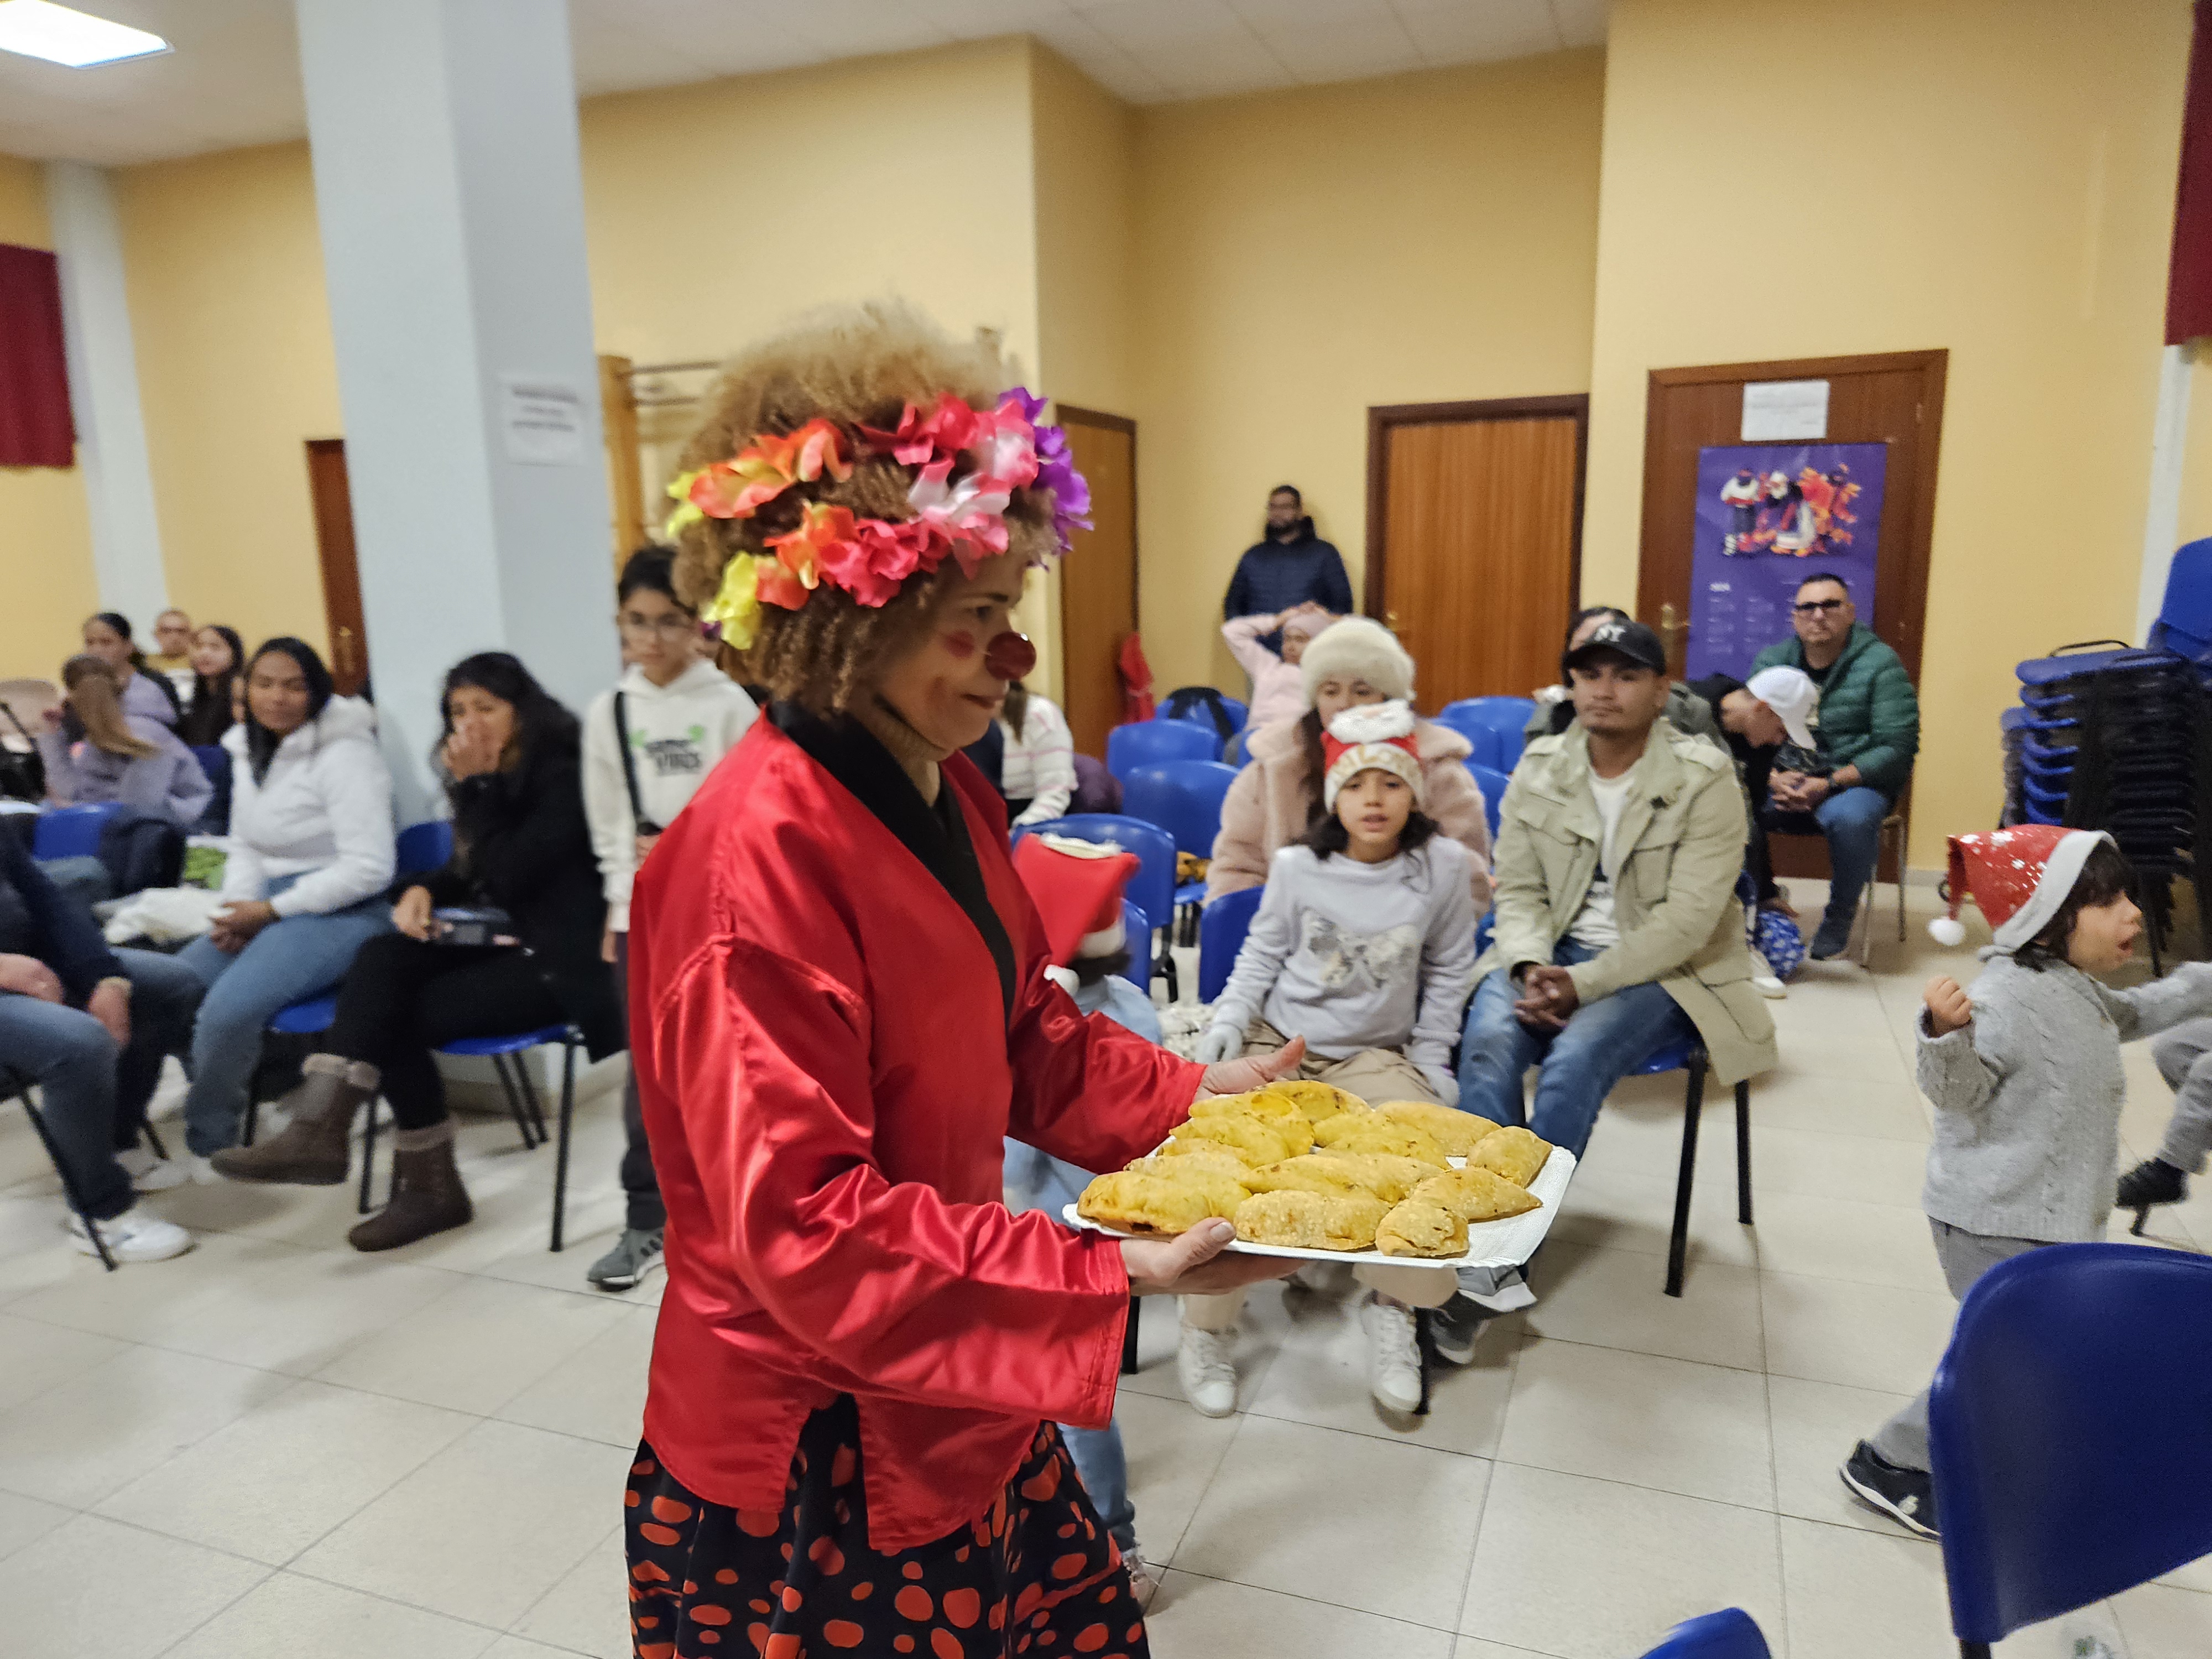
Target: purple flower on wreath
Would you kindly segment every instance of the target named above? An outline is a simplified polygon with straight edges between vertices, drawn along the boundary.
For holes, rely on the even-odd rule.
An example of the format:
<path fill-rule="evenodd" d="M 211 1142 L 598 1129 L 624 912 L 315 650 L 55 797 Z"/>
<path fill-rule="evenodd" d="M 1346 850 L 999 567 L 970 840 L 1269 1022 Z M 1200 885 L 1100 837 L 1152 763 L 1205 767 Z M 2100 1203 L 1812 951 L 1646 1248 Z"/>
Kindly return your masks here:
<path fill-rule="evenodd" d="M 1054 500 L 1053 522 L 1055 538 L 1063 552 L 1070 547 L 1073 530 L 1092 528 L 1089 516 L 1091 502 L 1087 483 L 1074 467 L 1064 428 L 1037 421 L 1047 400 L 1018 386 L 1006 395 L 1018 401 L 1035 433 L 1037 472 L 1032 486 L 1050 490 Z"/>

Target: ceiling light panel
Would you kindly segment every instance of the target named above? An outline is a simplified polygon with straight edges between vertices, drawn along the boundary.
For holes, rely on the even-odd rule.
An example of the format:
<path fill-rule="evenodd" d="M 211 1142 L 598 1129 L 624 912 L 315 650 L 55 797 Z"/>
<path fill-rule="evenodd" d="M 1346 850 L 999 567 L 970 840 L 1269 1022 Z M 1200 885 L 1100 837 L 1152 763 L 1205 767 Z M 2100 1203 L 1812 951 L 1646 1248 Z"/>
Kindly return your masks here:
<path fill-rule="evenodd" d="M 44 0 L 0 0 L 0 50 L 38 58 L 71 68 L 84 68 L 167 52 L 170 44 L 158 35 Z"/>

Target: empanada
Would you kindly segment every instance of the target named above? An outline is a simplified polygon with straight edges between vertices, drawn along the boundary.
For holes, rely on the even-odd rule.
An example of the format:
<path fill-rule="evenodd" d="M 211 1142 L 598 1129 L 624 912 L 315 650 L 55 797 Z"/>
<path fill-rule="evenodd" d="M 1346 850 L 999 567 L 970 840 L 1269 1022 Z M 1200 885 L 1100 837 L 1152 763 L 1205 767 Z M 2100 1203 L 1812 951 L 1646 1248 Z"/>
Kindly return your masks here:
<path fill-rule="evenodd" d="M 1386 1153 L 1354 1152 L 1337 1148 L 1316 1151 L 1315 1157 L 1328 1158 L 1350 1167 L 1358 1187 L 1391 1205 L 1406 1199 L 1416 1186 L 1437 1174 L 1435 1166 L 1415 1158 Z"/>
<path fill-rule="evenodd" d="M 1270 1084 L 1261 1092 L 1277 1095 L 1295 1103 L 1310 1121 L 1317 1123 L 1346 1110 L 1364 1109 L 1366 1103 L 1349 1092 L 1316 1080 L 1293 1079 Z"/>
<path fill-rule="evenodd" d="M 1175 1145 L 1211 1142 L 1228 1146 L 1253 1164 L 1275 1162 L 1308 1150 L 1292 1139 L 1291 1121 L 1272 1123 L 1243 1112 L 1193 1118 L 1172 1130 L 1170 1143 L 1161 1150 L 1173 1156 Z M 1296 1127 L 1305 1133 L 1311 1132 L 1302 1124 Z"/>
<path fill-rule="evenodd" d="M 1279 1191 L 1255 1195 L 1237 1207 L 1236 1222 L 1239 1239 L 1249 1243 L 1338 1251 L 1358 1251 L 1370 1248 L 1387 1208 L 1380 1200 L 1359 1195 L 1330 1195 L 1307 1192 Z"/>
<path fill-rule="evenodd" d="M 1078 1199 L 1078 1214 L 1119 1231 L 1163 1236 L 1175 1236 L 1212 1216 L 1231 1217 L 1245 1200 L 1242 1186 L 1217 1176 L 1195 1170 L 1188 1180 L 1137 1171 L 1121 1171 L 1094 1177 Z"/>
<path fill-rule="evenodd" d="M 1170 1141 L 1166 1149 L 1127 1165 L 1133 1171 L 1173 1176 L 1179 1170 L 1198 1168 L 1246 1184 L 1252 1168 L 1232 1148 L 1211 1141 Z"/>
<path fill-rule="evenodd" d="M 1461 1217 L 1442 1206 L 1414 1199 L 1396 1205 L 1387 1213 L 1376 1229 L 1376 1249 L 1392 1256 L 1444 1257 L 1463 1255 L 1468 1246 L 1468 1224 Z"/>
<path fill-rule="evenodd" d="M 1479 1141 L 1468 1157 L 1469 1165 L 1492 1170 L 1516 1185 L 1526 1188 L 1543 1168 L 1552 1151 L 1552 1145 L 1522 1127 L 1497 1127 Z"/>
<path fill-rule="evenodd" d="M 1447 1209 L 1470 1224 L 1506 1218 L 1540 1207 L 1542 1200 L 1489 1170 L 1473 1165 L 1433 1176 L 1413 1189 L 1409 1201 L 1434 1205 Z"/>
<path fill-rule="evenodd" d="M 1197 1101 L 1191 1109 L 1192 1118 L 1243 1112 L 1270 1121 L 1302 1115 L 1295 1102 L 1265 1089 L 1237 1095 L 1212 1097 Z"/>
<path fill-rule="evenodd" d="M 1467 1157 L 1475 1145 L 1497 1127 L 1491 1121 L 1471 1113 L 1428 1102 L 1398 1101 L 1381 1103 L 1374 1109 L 1382 1117 L 1425 1131 L 1451 1157 Z"/>
<path fill-rule="evenodd" d="M 1449 1168 L 1449 1158 L 1437 1141 L 1424 1130 L 1381 1117 L 1377 1113 L 1345 1114 L 1315 1126 L 1316 1141 L 1334 1150 L 1413 1158 L 1438 1170 Z"/>
<path fill-rule="evenodd" d="M 1276 1191 L 1300 1191 L 1329 1194 L 1382 1196 L 1370 1189 L 1361 1178 L 1362 1172 L 1352 1158 L 1314 1153 L 1246 1170 L 1244 1182 L 1255 1194 Z"/>

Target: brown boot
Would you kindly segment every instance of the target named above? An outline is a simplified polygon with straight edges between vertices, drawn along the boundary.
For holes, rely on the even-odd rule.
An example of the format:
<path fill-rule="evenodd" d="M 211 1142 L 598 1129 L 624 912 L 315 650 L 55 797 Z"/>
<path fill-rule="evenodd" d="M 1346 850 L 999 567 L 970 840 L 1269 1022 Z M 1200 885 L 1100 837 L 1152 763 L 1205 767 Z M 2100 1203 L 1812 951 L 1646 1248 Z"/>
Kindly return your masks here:
<path fill-rule="evenodd" d="M 470 1222 L 474 1212 L 454 1160 L 453 1128 L 450 1121 L 423 1129 L 396 1131 L 392 1194 L 385 1209 L 351 1229 L 348 1239 L 355 1249 L 366 1252 L 393 1249 Z"/>
<path fill-rule="evenodd" d="M 359 1106 L 375 1098 L 380 1080 L 377 1067 L 337 1055 L 318 1054 L 307 1059 L 302 1080 L 277 1103 L 289 1119 L 283 1130 L 252 1146 L 222 1149 L 210 1159 L 216 1171 L 228 1179 L 252 1182 L 329 1185 L 344 1183 L 349 1175 L 350 1127 Z"/>

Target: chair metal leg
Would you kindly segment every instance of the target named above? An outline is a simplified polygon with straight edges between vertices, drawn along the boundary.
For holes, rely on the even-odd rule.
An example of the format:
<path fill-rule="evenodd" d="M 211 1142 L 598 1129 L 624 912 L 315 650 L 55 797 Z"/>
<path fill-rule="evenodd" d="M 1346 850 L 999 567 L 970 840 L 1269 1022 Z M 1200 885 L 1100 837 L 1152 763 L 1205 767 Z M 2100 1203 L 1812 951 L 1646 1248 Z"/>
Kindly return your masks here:
<path fill-rule="evenodd" d="M 1749 1083 L 1747 1079 L 1735 1085 L 1740 1224 L 1753 1225 L 1751 1132 L 1749 1103 Z"/>
<path fill-rule="evenodd" d="M 374 1097 L 368 1102 L 362 1142 L 362 1166 L 356 1213 L 368 1214 L 372 1207 L 372 1187 L 378 1124 L 378 1113 L 380 1097 Z"/>
<path fill-rule="evenodd" d="M 259 1103 L 252 1095 L 249 1085 L 249 1098 L 242 1127 L 240 1145 L 250 1148 L 254 1143 L 257 1130 Z"/>
<path fill-rule="evenodd" d="M 1133 1295 L 1130 1298 L 1120 1368 L 1121 1375 L 1134 1375 L 1139 1368 L 1139 1315 L 1143 1299 Z"/>
<path fill-rule="evenodd" d="M 35 1132 L 63 1184 L 66 1202 L 85 1227 L 106 1271 L 115 1272 L 117 1266 L 97 1224 L 87 1210 L 79 1190 L 46 1125 L 40 1111 L 27 1091 L 21 1091 L 21 1101 Z"/>
<path fill-rule="evenodd" d="M 141 1122 L 140 1131 L 156 1159 L 167 1161 L 168 1157 L 163 1141 L 149 1122 Z"/>
<path fill-rule="evenodd" d="M 559 1115 L 550 1243 L 550 1249 L 556 1254 L 563 1249 L 566 1191 L 572 1135 L 577 1036 L 572 1031 L 563 1046 L 564 1055 L 563 1075 Z"/>
<path fill-rule="evenodd" d="M 508 1059 L 528 1112 L 538 1145 L 544 1145 L 551 1139 L 544 1109 L 524 1054 L 517 1054 Z"/>
<path fill-rule="evenodd" d="M 1897 836 L 1896 867 L 1898 875 L 1897 890 L 1898 940 L 1900 945 L 1905 941 L 1907 935 L 1906 916 L 1905 864 L 1906 849 L 1901 824 Z"/>
<path fill-rule="evenodd" d="M 1962 1639 L 1960 1644 L 1961 1659 L 1991 1659 L 1991 1649 L 1988 1644 L 1968 1642 Z"/>
<path fill-rule="evenodd" d="M 507 1101 L 511 1115 L 517 1125 L 526 1150 L 533 1148 L 536 1143 L 529 1116 L 508 1067 L 507 1055 L 496 1054 L 490 1057 Z"/>
<path fill-rule="evenodd" d="M 1167 979 L 1170 1004 L 1178 1003 L 1180 999 L 1177 970 L 1171 951 L 1164 951 L 1161 958 L 1162 969 Z"/>
<path fill-rule="evenodd" d="M 1707 1063 L 1701 1052 L 1687 1067 L 1681 1154 L 1668 1254 L 1665 1294 L 1679 1297 L 1681 1294 L 1698 1127 Z"/>

